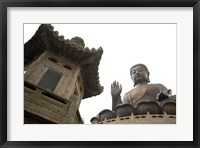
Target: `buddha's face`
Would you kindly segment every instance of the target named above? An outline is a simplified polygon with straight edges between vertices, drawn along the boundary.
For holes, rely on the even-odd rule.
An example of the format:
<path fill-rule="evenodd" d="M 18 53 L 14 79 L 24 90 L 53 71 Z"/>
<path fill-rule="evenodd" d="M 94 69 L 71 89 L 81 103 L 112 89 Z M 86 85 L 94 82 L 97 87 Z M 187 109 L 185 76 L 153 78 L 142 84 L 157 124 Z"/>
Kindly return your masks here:
<path fill-rule="evenodd" d="M 137 67 L 133 67 L 131 70 L 131 77 L 134 83 L 134 86 L 138 84 L 144 83 L 148 83 L 148 79 L 149 75 L 148 71 L 146 71 L 146 69 L 142 66 L 135 66 Z"/>

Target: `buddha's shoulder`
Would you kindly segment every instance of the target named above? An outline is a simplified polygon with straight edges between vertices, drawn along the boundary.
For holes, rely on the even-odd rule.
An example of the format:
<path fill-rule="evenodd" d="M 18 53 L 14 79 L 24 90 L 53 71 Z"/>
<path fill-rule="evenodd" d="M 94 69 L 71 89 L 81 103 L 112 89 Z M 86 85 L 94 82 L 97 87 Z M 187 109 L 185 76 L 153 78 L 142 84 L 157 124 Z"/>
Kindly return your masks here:
<path fill-rule="evenodd" d="M 152 87 L 150 86 L 154 87 L 158 87 L 165 86 L 163 84 L 159 83 L 154 83 L 152 84 L 148 84 L 148 86 L 149 86 Z"/>
<path fill-rule="evenodd" d="M 155 83 L 157 84 L 148 84 L 148 88 L 150 89 L 154 89 L 165 90 L 166 88 L 163 84 L 159 83 Z"/>
<path fill-rule="evenodd" d="M 129 96 L 130 94 L 134 89 L 131 89 L 131 90 L 125 93 L 124 96 Z"/>

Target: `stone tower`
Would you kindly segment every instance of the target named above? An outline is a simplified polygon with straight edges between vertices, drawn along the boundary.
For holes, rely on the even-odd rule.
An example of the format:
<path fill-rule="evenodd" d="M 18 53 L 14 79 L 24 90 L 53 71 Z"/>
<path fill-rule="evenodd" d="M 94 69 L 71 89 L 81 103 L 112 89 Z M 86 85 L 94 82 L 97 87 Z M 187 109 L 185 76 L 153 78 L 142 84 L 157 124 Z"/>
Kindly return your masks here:
<path fill-rule="evenodd" d="M 79 124 L 83 123 L 78 109 L 82 99 L 98 95 L 103 91 L 103 87 L 99 83 L 98 68 L 103 51 L 101 47 L 97 49 L 90 49 L 85 46 L 84 40 L 76 36 L 70 40 L 58 35 L 58 32 L 54 30 L 52 25 L 48 24 L 41 24 L 35 34 L 24 46 L 24 123 L 31 124 L 31 123 L 42 124 L 48 123 L 71 124 Z"/>

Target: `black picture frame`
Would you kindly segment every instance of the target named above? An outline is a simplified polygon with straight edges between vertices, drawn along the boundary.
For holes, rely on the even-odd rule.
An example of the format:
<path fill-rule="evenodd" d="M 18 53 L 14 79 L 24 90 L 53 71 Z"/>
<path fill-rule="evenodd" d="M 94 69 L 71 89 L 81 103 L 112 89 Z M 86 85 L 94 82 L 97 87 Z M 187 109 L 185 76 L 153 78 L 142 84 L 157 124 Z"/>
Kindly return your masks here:
<path fill-rule="evenodd" d="M 200 147 L 200 130 L 199 126 L 200 122 L 200 108 L 199 110 L 200 103 L 199 99 L 200 95 L 198 94 L 200 81 L 199 78 L 200 72 L 199 63 L 200 37 L 200 4 L 199 0 L 112 0 L 62 0 L 1 0 L 0 5 L 0 9 L 1 13 L 0 18 L 0 48 L 0 65 L 0 82 L 0 121 L 0 145 L 2 148 L 17 147 L 15 148 L 22 147 L 78 147 L 135 147 L 185 147 Z M 7 141 L 7 8 L 9 7 L 193 7 L 193 98 L 194 96 L 193 103 L 194 108 L 193 113 L 193 141 L 143 141 L 114 141 L 116 142 L 108 141 L 97 141 L 64 141 L 60 142 L 56 141 Z"/>

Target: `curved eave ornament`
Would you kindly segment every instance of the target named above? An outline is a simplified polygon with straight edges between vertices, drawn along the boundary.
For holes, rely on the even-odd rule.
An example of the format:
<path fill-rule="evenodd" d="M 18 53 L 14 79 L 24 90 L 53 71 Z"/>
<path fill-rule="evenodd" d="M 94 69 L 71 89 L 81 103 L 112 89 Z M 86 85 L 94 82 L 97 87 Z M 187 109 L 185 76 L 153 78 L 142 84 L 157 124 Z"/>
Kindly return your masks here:
<path fill-rule="evenodd" d="M 24 44 L 24 65 L 25 67 L 32 63 L 35 60 L 46 50 L 56 55 L 65 57 L 66 58 L 72 62 L 80 67 L 81 71 L 81 75 L 83 80 L 84 90 L 84 94 L 83 99 L 101 94 L 103 91 L 103 86 L 100 85 L 98 67 L 103 53 L 103 49 L 101 47 L 97 49 L 92 48 L 92 50 L 85 46 L 84 40 L 79 37 L 75 37 L 70 40 L 68 39 L 64 39 L 64 36 L 59 36 L 57 31 L 54 31 L 54 27 L 50 24 L 41 24 L 35 34 L 29 41 Z"/>

